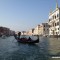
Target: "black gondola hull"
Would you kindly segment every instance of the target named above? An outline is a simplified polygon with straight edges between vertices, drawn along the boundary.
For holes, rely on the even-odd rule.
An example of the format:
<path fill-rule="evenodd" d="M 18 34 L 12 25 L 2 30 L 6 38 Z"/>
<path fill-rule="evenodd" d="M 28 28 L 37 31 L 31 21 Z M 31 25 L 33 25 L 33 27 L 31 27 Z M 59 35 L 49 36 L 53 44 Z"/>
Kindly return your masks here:
<path fill-rule="evenodd" d="M 29 43 L 27 44 L 39 43 L 39 38 L 36 40 L 29 39 L 23 38 L 18 38 L 15 36 L 14 36 L 17 41 L 21 43 Z"/>

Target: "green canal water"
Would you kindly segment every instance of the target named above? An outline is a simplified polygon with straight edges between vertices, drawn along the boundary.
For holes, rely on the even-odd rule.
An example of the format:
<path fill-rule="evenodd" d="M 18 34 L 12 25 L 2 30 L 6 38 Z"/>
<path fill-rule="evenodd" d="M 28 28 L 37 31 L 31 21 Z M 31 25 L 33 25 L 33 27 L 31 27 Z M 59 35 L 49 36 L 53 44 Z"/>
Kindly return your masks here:
<path fill-rule="evenodd" d="M 4 38 L 6 39 L 0 38 L 0 60 L 60 60 L 60 59 L 53 59 L 52 56 L 56 56 L 54 55 L 59 56 L 60 56 L 60 39 L 57 40 L 56 38 L 52 38 L 40 37 L 39 41 L 40 40 L 41 41 L 37 44 L 33 44 L 35 45 L 30 44 L 26 44 L 18 43 L 13 36 L 8 37 Z M 32 39 L 37 39 L 33 37 L 32 37 Z"/>

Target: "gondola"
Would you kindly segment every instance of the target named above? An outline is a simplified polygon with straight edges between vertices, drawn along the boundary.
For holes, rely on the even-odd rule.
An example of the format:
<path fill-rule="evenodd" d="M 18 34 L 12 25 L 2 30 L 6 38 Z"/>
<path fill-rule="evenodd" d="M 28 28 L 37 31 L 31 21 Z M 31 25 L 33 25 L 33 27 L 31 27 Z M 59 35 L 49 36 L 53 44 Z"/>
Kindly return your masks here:
<path fill-rule="evenodd" d="M 39 36 L 37 40 L 32 40 L 29 36 L 28 40 L 27 38 L 20 38 L 15 35 L 14 34 L 15 39 L 19 42 L 22 43 L 26 43 L 30 44 L 39 43 Z"/>

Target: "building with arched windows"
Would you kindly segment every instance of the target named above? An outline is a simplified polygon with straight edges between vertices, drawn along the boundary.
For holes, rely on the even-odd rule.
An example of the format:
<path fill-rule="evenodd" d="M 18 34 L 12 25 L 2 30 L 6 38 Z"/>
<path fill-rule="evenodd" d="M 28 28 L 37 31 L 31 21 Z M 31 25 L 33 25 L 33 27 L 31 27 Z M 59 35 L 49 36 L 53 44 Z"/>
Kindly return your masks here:
<path fill-rule="evenodd" d="M 57 2 L 56 4 L 56 9 L 54 11 L 50 11 L 49 16 L 49 22 L 48 22 L 50 27 L 49 28 L 49 35 L 60 35 L 60 7 L 59 9 Z"/>

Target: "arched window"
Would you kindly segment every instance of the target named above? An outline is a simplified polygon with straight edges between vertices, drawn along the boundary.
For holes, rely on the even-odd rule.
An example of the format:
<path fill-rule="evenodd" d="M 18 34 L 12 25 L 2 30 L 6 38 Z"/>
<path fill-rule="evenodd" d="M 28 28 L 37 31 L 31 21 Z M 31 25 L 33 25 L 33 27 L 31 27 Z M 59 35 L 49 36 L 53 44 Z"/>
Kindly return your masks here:
<path fill-rule="evenodd" d="M 57 25 L 59 25 L 59 22 L 57 22 Z"/>
<path fill-rule="evenodd" d="M 58 29 L 59 31 L 59 28 Z"/>
<path fill-rule="evenodd" d="M 49 19 L 49 23 L 51 20 L 52 19 Z"/>
<path fill-rule="evenodd" d="M 55 25 L 56 27 L 56 22 Z"/>
<path fill-rule="evenodd" d="M 55 18 L 56 20 L 56 16 L 55 14 Z"/>
<path fill-rule="evenodd" d="M 59 17 L 59 14 L 57 14 L 57 17 Z"/>

